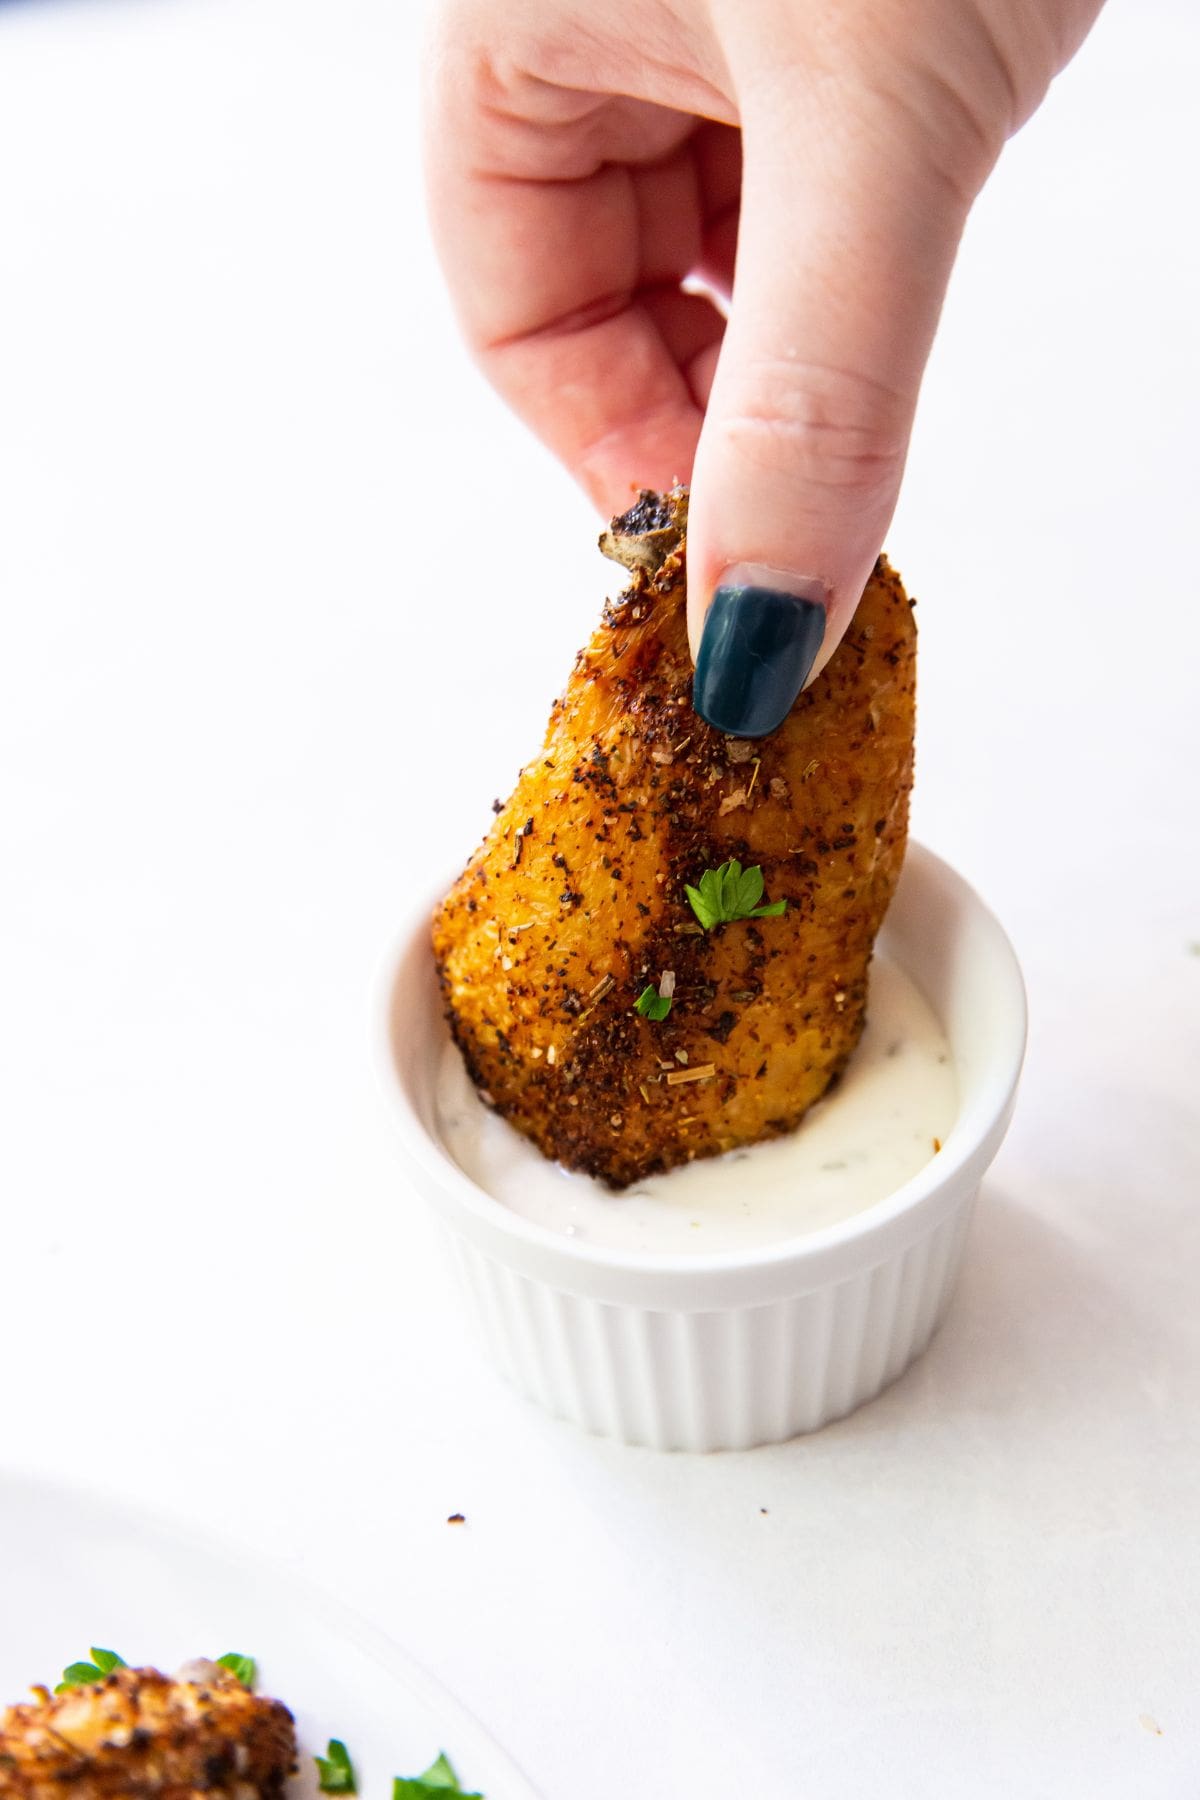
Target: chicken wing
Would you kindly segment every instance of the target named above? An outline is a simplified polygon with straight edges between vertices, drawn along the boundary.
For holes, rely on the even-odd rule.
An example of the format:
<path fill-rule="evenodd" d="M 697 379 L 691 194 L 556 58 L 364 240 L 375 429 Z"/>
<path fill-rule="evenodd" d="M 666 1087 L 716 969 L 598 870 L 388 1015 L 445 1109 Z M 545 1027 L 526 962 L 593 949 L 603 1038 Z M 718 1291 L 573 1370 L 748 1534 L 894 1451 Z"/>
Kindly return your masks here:
<path fill-rule="evenodd" d="M 541 752 L 527 765 L 481 846 L 436 911 L 432 939 L 448 1020 L 483 1098 L 550 1157 L 618 1188 L 679 1164 L 790 1131 L 846 1065 L 863 1029 L 871 948 L 897 881 L 904 851 L 913 760 L 916 627 L 899 577 L 881 558 L 840 647 L 776 732 L 757 742 L 725 738 L 694 714 L 685 618 L 686 490 L 646 494 L 600 540 L 632 577 L 579 657 L 551 716 Z M 733 861 L 763 871 L 763 901 L 787 903 L 782 916 L 742 917 L 704 929 L 684 890 Z M 660 998 L 642 1003 L 662 1018 L 642 1016 L 635 1004 L 648 987 Z"/>
<path fill-rule="evenodd" d="M 172 1679 L 150 1668 L 117 1668 L 101 1681 L 0 1711 L 0 1800 L 129 1800 L 275 1800 L 296 1763 L 292 1714 L 280 1702 L 252 1694 L 234 1675 L 212 1663 L 193 1664 Z"/>

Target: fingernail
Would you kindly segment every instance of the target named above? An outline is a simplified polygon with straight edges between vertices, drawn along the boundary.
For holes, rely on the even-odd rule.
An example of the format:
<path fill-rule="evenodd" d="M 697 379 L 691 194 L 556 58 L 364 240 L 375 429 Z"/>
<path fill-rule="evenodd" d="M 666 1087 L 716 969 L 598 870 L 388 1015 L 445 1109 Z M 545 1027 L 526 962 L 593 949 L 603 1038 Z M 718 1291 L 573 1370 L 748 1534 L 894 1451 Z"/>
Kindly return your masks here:
<path fill-rule="evenodd" d="M 703 719 L 728 736 L 761 737 L 775 730 L 785 719 L 810 672 L 823 640 L 826 620 L 826 589 L 818 579 L 794 578 L 774 569 L 742 565 L 728 570 L 715 592 L 703 627 L 694 680 L 693 706 Z"/>

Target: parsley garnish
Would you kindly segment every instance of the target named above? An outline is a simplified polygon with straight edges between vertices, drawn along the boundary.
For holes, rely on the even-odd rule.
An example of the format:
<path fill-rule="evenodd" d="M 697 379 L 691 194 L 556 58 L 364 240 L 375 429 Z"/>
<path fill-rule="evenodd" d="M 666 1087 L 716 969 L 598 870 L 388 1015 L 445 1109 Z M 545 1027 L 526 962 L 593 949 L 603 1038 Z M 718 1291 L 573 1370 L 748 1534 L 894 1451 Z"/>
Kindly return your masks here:
<path fill-rule="evenodd" d="M 764 883 L 761 867 L 757 865 L 743 870 L 739 862 L 733 858 L 713 870 L 706 870 L 701 876 L 698 888 L 686 884 L 685 892 L 697 919 L 704 930 L 709 931 L 719 924 L 747 918 L 758 918 L 782 915 L 786 911 L 787 899 L 760 906 Z"/>
<path fill-rule="evenodd" d="M 331 1739 L 328 1743 L 326 1757 L 313 1756 L 318 1771 L 320 1792 L 327 1794 L 356 1794 L 357 1790 L 352 1765 L 345 1745 L 341 1740 Z"/>
<path fill-rule="evenodd" d="M 116 1651 L 91 1647 L 92 1662 L 81 1661 L 70 1664 L 62 1672 L 62 1679 L 54 1691 L 61 1694 L 74 1688 L 99 1682 L 115 1669 L 127 1666 L 123 1658 Z"/>
<path fill-rule="evenodd" d="M 228 1670 L 248 1689 L 253 1690 L 257 1674 L 256 1664 L 253 1658 L 237 1653 L 230 1652 L 216 1659 L 218 1666 Z"/>
<path fill-rule="evenodd" d="M 661 995 L 653 984 L 648 984 L 636 1000 L 634 1010 L 641 1015 L 653 1021 L 660 1021 L 666 1018 L 671 1009 L 672 1001 L 670 996 Z"/>
<path fill-rule="evenodd" d="M 484 1800 L 484 1796 L 473 1790 L 469 1792 L 463 1789 L 446 1755 L 442 1752 L 434 1763 L 420 1776 L 407 1778 L 397 1777 L 393 1783 L 393 1800 L 441 1800 L 446 1793 L 457 1795 L 463 1800 Z"/>

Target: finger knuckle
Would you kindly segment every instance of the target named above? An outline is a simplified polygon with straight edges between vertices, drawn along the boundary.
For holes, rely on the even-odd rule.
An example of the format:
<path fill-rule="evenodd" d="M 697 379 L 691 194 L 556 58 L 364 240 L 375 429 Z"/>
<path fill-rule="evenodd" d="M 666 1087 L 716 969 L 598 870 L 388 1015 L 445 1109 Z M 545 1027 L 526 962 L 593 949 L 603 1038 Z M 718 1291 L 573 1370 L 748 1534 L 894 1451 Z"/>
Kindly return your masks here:
<path fill-rule="evenodd" d="M 731 451 L 757 469 L 777 470 L 783 462 L 798 480 L 860 499 L 873 499 L 898 484 L 906 455 L 910 406 L 905 398 L 882 385 L 846 371 L 782 360 L 758 363 L 724 395 L 720 434 Z"/>

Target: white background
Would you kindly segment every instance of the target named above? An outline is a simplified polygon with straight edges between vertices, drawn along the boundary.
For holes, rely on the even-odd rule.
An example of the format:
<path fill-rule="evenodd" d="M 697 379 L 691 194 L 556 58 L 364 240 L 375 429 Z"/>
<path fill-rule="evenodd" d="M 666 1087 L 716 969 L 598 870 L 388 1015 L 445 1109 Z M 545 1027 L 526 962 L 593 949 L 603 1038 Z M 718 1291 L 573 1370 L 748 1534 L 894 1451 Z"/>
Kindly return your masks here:
<path fill-rule="evenodd" d="M 425 1219 L 402 1183 L 368 1061 L 366 999 L 375 958 L 412 893 L 463 858 L 529 750 L 610 580 L 586 502 L 482 386 L 459 349 L 422 224 L 415 146 L 415 19 L 398 0 L 53 0 L 0 7 L 0 897 L 0 1461 L 89 1483 L 213 1525 L 339 1591 L 447 1680 L 555 1800 L 764 1794 L 823 1799 L 1195 1795 L 1200 1789 L 1200 953 L 1197 500 L 1200 284 L 1195 107 L 1200 21 L 1188 0 L 1116 0 L 1040 115 L 1010 147 L 970 226 L 931 368 L 891 552 L 920 601 L 922 693 L 916 832 L 977 882 L 1012 932 L 1029 979 L 1034 1026 L 1021 1108 L 986 1192 L 959 1301 L 929 1355 L 874 1407 L 811 1440 L 747 1455 L 675 1459 L 588 1440 L 531 1412 L 476 1361 Z"/>

